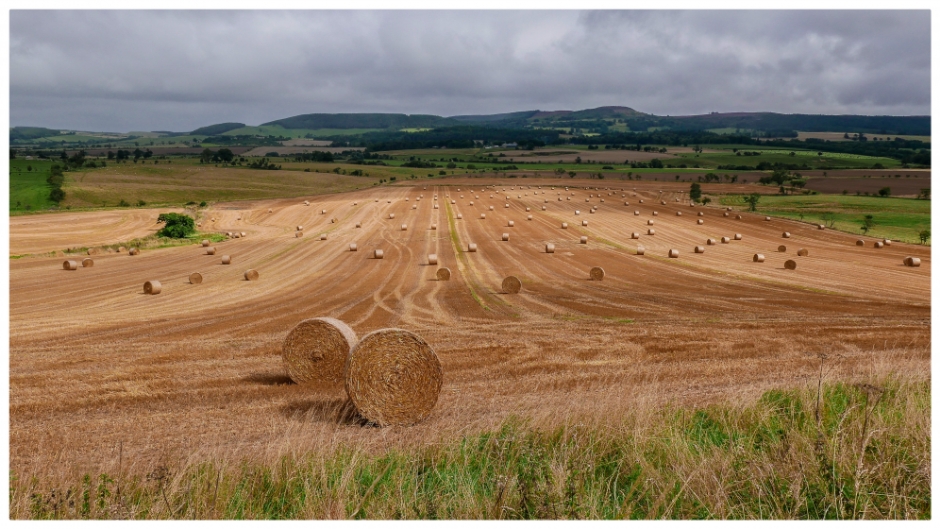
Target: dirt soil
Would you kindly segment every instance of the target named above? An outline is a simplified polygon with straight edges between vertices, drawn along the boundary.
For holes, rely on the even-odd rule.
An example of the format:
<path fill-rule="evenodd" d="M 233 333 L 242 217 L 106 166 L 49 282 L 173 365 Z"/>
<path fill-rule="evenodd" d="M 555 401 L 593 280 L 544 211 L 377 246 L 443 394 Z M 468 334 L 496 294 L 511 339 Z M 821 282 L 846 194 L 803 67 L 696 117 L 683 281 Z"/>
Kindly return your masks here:
<path fill-rule="evenodd" d="M 808 385 L 816 380 L 824 354 L 826 380 L 864 381 L 885 373 L 924 378 L 930 373 L 930 248 L 895 243 L 882 249 L 855 246 L 856 236 L 746 213 L 738 220 L 717 208 L 690 207 L 671 186 L 641 182 L 604 183 L 611 191 L 506 185 L 507 180 L 473 180 L 472 190 L 465 184 L 386 187 L 333 195 L 293 199 L 219 204 L 206 217 L 216 216 L 215 231 L 246 231 L 247 237 L 218 243 L 213 257 L 197 245 L 95 257 L 95 267 L 65 272 L 58 257 L 10 260 L 10 461 L 12 474 L 50 479 L 118 471 L 144 476 L 161 465 L 214 460 L 274 461 L 283 455 L 358 446 L 373 450 L 446 440 L 489 428 L 514 415 L 550 426 L 572 421 L 613 422 L 622 411 L 667 402 L 696 406 L 718 401 L 747 402 L 769 389 Z M 280 357 L 283 339 L 299 320 L 328 315 L 346 321 L 360 336 L 380 327 L 400 327 L 416 332 L 431 344 L 442 361 L 445 379 L 440 400 L 429 418 L 415 427 L 372 428 L 336 419 L 346 397 L 341 386 L 303 386 L 290 383 Z M 82 242 L 125 213 L 44 214 L 40 225 L 29 217 L 12 217 L 11 247 L 56 250 L 65 240 Z M 426 256 L 433 252 L 453 273 L 451 281 L 437 281 Z M 520 278 L 524 287 L 518 295 L 502 294 L 499 284 L 509 274 Z M 143 282 L 156 279 L 164 286 L 159 296 L 143 295 Z M 707 247 L 706 239 L 743 235 L 743 239 Z M 588 271 L 598 265 L 607 272 L 603 281 L 591 281 Z M 901 266 L 908 254 L 923 260 L 919 269 Z M 249 267 L 261 273 L 258 281 L 243 280 Z M 192 271 L 204 275 L 202 285 L 188 284 Z M 374 248 L 386 251 L 383 260 L 370 259 Z M 787 258 L 797 261 L 796 271 L 783 268 Z M 296 225 L 304 225 L 305 237 L 295 238 Z M 679 259 L 666 258 L 669 249 L 679 249 Z M 751 261 L 755 252 L 766 256 L 762 264 Z M 477 253 L 464 252 L 470 242 L 478 244 Z M 231 255 L 232 265 L 221 265 L 221 255 Z M 543 252 L 548 242 L 555 243 L 555 254 Z M 808 248 L 809 256 L 796 257 L 797 248 Z M 647 254 L 635 255 L 639 243 Z"/>

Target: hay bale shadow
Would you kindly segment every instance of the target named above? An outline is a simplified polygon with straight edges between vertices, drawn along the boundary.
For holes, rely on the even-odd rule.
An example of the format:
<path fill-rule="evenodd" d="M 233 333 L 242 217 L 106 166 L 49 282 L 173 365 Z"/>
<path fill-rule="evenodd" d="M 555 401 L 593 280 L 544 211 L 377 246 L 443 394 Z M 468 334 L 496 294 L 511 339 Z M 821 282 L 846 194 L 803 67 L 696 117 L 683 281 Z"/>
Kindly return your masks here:
<path fill-rule="evenodd" d="M 333 424 L 366 427 L 378 427 L 375 424 L 362 417 L 352 402 L 348 397 L 336 397 L 332 398 L 325 398 L 309 399 L 294 401 L 281 407 L 280 411 L 287 418 L 304 421 L 328 422 Z"/>
<path fill-rule="evenodd" d="M 242 378 L 243 382 L 265 385 L 294 385 L 296 384 L 286 373 L 272 372 L 266 373 L 252 373 Z"/>

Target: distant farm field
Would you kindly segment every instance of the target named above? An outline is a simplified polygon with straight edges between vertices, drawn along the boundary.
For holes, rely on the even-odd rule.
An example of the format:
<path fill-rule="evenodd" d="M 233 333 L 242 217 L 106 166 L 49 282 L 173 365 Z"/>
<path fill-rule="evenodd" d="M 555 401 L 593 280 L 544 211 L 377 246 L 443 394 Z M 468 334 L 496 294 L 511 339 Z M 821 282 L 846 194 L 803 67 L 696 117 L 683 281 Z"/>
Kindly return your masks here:
<path fill-rule="evenodd" d="M 54 162 L 47 160 L 36 160 L 14 159 L 10 161 L 9 183 L 10 197 L 9 210 L 11 214 L 40 210 L 55 206 L 55 203 L 49 200 L 50 187 L 46 180 L 50 174 L 50 168 Z"/>
<path fill-rule="evenodd" d="M 798 135 L 797 139 L 802 140 L 813 138 L 831 141 L 853 141 L 844 137 L 847 132 L 812 132 L 798 131 Z M 906 135 L 897 135 L 865 134 L 871 140 L 876 137 L 880 139 L 895 138 L 901 138 L 907 140 L 915 140 L 927 142 L 931 141 L 930 136 Z M 849 136 L 855 135 L 855 132 L 848 132 Z"/>

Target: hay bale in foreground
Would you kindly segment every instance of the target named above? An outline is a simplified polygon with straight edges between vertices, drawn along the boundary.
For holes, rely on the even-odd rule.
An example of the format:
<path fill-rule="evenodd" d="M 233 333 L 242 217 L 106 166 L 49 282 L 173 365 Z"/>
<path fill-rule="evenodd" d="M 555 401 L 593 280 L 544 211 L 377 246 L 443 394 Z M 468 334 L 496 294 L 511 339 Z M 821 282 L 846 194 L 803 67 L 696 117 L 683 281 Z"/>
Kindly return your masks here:
<path fill-rule="evenodd" d="M 765 256 L 762 254 L 757 253 L 759 254 L 754 254 L 753 258 L 753 262 L 762 263 L 765 261 Z"/>
<path fill-rule="evenodd" d="M 244 272 L 244 274 L 245 280 L 249 281 L 253 281 L 258 280 L 259 276 L 259 275 L 257 271 L 253 269 L 249 269 Z"/>
<path fill-rule="evenodd" d="M 415 424 L 428 416 L 437 403 L 443 380 L 443 372 L 439 359 L 429 344 L 415 334 L 402 329 L 390 328 L 375 331 L 364 336 L 353 349 L 347 358 L 344 371 L 345 385 L 348 396 L 361 416 L 371 422 L 381 426 Z"/>
<path fill-rule="evenodd" d="M 919 267 L 921 264 L 921 259 L 915 257 L 909 256 L 905 257 L 903 262 L 905 266 L 912 267 Z"/>
<path fill-rule="evenodd" d="M 517 277 L 513 276 L 507 276 L 502 282 L 501 288 L 504 293 L 511 294 L 516 294 L 520 292 L 522 286 L 521 282 Z"/>
<path fill-rule="evenodd" d="M 144 283 L 143 290 L 145 294 L 150 295 L 154 295 L 158 294 L 162 291 L 162 287 L 161 283 L 157 280 L 152 280 Z"/>
<path fill-rule="evenodd" d="M 784 263 L 784 267 L 789 270 L 795 270 L 796 268 L 796 262 L 793 260 L 788 260 Z"/>
<path fill-rule="evenodd" d="M 294 383 L 302 384 L 314 382 L 322 382 L 335 383 L 343 380 L 346 362 L 351 350 L 358 344 L 358 339 L 354 331 L 342 321 L 327 317 L 305 319 L 297 324 L 288 334 L 283 342 L 281 356 L 289 376 Z"/>
<path fill-rule="evenodd" d="M 428 264 L 431 265 L 437 265 L 438 263 L 438 258 L 436 254 L 429 254 L 428 257 Z"/>
<path fill-rule="evenodd" d="M 84 258 L 82 261 L 82 267 L 93 267 L 94 263 L 93 259 L 89 258 Z"/>
<path fill-rule="evenodd" d="M 551 243 L 546 243 L 545 248 L 545 253 L 554 253 L 555 249 L 555 245 Z"/>
<path fill-rule="evenodd" d="M 797 255 L 800 256 L 808 256 L 808 249 L 802 248 L 797 251 Z"/>
<path fill-rule="evenodd" d="M 451 273 L 450 269 L 446 267 L 442 267 L 437 270 L 436 275 L 437 280 L 442 281 L 446 281 L 450 279 Z"/>
<path fill-rule="evenodd" d="M 77 270 L 79 266 L 77 261 L 71 260 L 67 260 L 63 262 L 63 269 L 66 270 Z"/>
<path fill-rule="evenodd" d="M 223 255 L 221 259 L 221 263 L 224 265 L 227 265 L 231 264 L 231 257 L 228 255 Z"/>
<path fill-rule="evenodd" d="M 589 274 L 592 281 L 602 281 L 605 276 L 605 270 L 601 267 L 592 267 Z"/>
<path fill-rule="evenodd" d="M 199 273 L 193 273 L 189 275 L 189 280 L 191 284 L 201 284 L 203 280 L 203 276 Z"/>

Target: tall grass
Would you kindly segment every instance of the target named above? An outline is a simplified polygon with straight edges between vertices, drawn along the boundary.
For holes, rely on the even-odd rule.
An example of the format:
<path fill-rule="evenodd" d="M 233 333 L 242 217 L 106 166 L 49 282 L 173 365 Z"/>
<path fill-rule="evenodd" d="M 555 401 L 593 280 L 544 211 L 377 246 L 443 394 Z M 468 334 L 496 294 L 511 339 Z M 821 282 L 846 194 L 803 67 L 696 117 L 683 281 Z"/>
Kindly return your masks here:
<path fill-rule="evenodd" d="M 48 483 L 39 476 L 11 476 L 10 488 L 11 517 L 42 519 L 106 518 L 159 519 L 287 519 L 295 518 L 390 519 L 921 519 L 930 517 L 930 381 L 906 382 L 890 378 L 880 386 L 836 383 L 791 390 L 768 391 L 758 401 L 740 405 L 715 405 L 698 409 L 675 407 L 639 410 L 610 427 L 573 421 L 546 429 L 524 419 L 510 419 L 493 431 L 411 449 L 397 448 L 376 454 L 347 448 L 335 452 L 282 458 L 273 464 L 208 461 L 175 468 L 160 467 L 147 475 L 87 475 L 69 483 Z"/>

